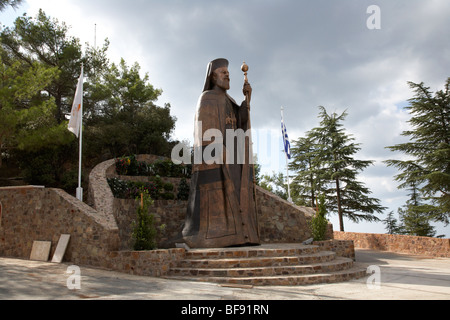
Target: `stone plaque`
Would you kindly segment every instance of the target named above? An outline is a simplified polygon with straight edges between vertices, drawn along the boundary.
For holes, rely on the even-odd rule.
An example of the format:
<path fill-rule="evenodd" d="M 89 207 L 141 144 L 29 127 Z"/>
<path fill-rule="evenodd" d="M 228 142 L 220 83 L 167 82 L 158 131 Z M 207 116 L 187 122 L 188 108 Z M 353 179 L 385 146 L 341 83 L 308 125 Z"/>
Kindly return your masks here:
<path fill-rule="evenodd" d="M 33 244 L 31 253 L 30 258 L 30 260 L 43 261 L 48 261 L 50 252 L 51 245 L 51 241 L 34 241 Z"/>
<path fill-rule="evenodd" d="M 59 240 L 54 254 L 52 260 L 52 262 L 57 263 L 61 263 L 62 261 L 66 250 L 70 239 L 70 235 L 68 234 L 62 234 Z"/>

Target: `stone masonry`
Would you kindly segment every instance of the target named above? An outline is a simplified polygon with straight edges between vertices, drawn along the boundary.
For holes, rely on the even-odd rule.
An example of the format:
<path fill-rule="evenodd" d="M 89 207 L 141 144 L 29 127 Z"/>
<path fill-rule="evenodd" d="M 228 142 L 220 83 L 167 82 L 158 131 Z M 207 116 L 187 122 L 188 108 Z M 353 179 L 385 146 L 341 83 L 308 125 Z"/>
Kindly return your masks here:
<path fill-rule="evenodd" d="M 71 238 L 64 259 L 80 265 L 102 266 L 105 258 L 110 251 L 117 250 L 119 245 L 119 237 L 117 225 L 111 216 L 96 211 L 87 205 L 79 201 L 62 190 L 33 187 L 22 187 L 0 188 L 0 200 L 2 204 L 2 222 L 0 226 L 0 256 L 18 257 L 28 259 L 32 248 L 33 241 L 52 241 L 50 257 L 52 257 L 61 234 L 70 234 Z"/>
<path fill-rule="evenodd" d="M 334 232 L 335 239 L 342 240 L 353 241 L 356 248 L 386 251 L 401 253 L 424 255 L 435 257 L 450 257 L 450 239 L 444 239 L 425 237 L 403 235 L 381 234 L 358 233 L 350 232 Z"/>
<path fill-rule="evenodd" d="M 308 224 L 315 212 L 312 208 L 296 206 L 257 186 L 257 194 L 258 220 L 260 232 L 261 243 L 299 243 L 312 237 Z M 90 173 L 89 198 L 88 203 L 100 212 L 112 212 L 119 227 L 120 237 L 120 250 L 131 250 L 131 225 L 134 219 L 137 205 L 134 200 L 114 199 L 106 179 L 114 177 L 136 181 L 148 181 L 148 177 L 131 177 L 125 178 L 116 174 L 114 160 L 109 160 L 97 165 Z M 155 216 L 157 226 L 165 225 L 164 231 L 159 233 L 159 247 L 174 246 L 173 240 L 179 238 L 184 222 L 186 210 L 186 202 L 177 200 L 161 200 L 154 203 L 150 210 Z M 151 162 L 161 158 L 156 156 L 148 155 L 138 155 L 136 160 Z M 330 223 L 327 238 L 332 239 L 332 227 Z M 178 185 L 179 180 L 173 180 L 173 185 Z"/>

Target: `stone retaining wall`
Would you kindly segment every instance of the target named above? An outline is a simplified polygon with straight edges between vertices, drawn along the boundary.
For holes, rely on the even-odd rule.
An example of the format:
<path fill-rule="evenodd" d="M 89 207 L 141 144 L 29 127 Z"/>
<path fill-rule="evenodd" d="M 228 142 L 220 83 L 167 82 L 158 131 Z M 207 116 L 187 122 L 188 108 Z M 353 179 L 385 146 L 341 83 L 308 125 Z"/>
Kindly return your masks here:
<path fill-rule="evenodd" d="M 186 250 L 181 248 L 177 249 L 158 250 L 148 251 L 119 251 L 111 252 L 105 264 L 105 268 L 134 275 L 147 276 L 160 277 L 168 275 L 170 268 L 175 267 L 178 263 L 180 261 L 184 259 L 186 254 Z"/>
<path fill-rule="evenodd" d="M 299 243 L 311 238 L 311 234 L 308 224 L 314 211 L 310 208 L 295 206 L 272 194 L 263 189 L 258 187 L 257 190 L 257 201 L 259 216 L 259 224 L 261 239 L 261 243 Z M 165 226 L 164 231 L 158 231 L 158 246 L 161 248 L 173 247 L 175 239 L 180 239 L 186 214 L 187 202 L 178 200 L 157 200 L 152 207 L 150 207 L 149 212 L 154 214 L 156 227 Z M 136 217 L 137 204 L 135 200 L 127 199 L 113 199 L 113 212 L 120 230 L 120 246 L 121 250 L 128 250 L 132 248 L 132 241 L 131 237 L 132 229 L 132 223 Z"/>
<path fill-rule="evenodd" d="M 308 224 L 315 212 L 312 208 L 300 207 L 292 204 L 284 200 L 264 189 L 257 186 L 257 204 L 259 216 L 258 220 L 260 232 L 260 238 L 263 243 L 295 243 L 302 242 L 312 237 Z"/>
<path fill-rule="evenodd" d="M 102 266 L 108 252 L 118 250 L 119 244 L 119 237 L 117 224 L 112 216 L 98 212 L 62 190 L 57 189 L 32 187 L 12 187 L 0 188 L 0 201 L 2 205 L 0 228 L 0 256 L 15 257 L 29 259 L 34 241 L 52 241 L 50 256 L 51 259 L 61 234 L 70 234 L 70 239 L 64 259 L 80 265 Z"/>
<path fill-rule="evenodd" d="M 299 243 L 312 237 L 308 225 L 315 211 L 311 208 L 296 206 L 257 186 L 258 223 L 260 228 L 261 242 L 266 243 Z M 114 199 L 106 178 L 119 177 L 115 172 L 115 163 L 114 159 L 102 163 L 95 167 L 90 174 L 89 197 L 89 204 L 99 211 L 113 213 L 120 230 L 120 249 L 125 250 L 131 249 L 131 223 L 135 219 L 136 205 L 135 200 Z M 165 200 L 161 201 L 155 201 L 155 205 L 149 210 L 155 214 L 157 225 L 165 224 L 165 231 L 160 234 L 159 247 L 166 247 L 173 244 L 173 239 L 179 238 L 185 218 L 186 202 Z M 138 155 L 136 160 L 150 162 L 163 158 L 151 155 Z M 332 227 L 330 223 L 327 239 L 333 239 Z M 131 177 L 133 181 L 148 180 L 148 177 Z M 176 181 L 171 182 L 176 185 Z"/>
<path fill-rule="evenodd" d="M 322 250 L 327 251 L 332 251 L 336 253 L 336 256 L 341 257 L 351 258 L 351 259 L 355 260 L 355 257 L 354 244 L 352 240 L 343 240 L 331 239 L 333 240 L 319 241 L 314 241 L 313 244 L 319 246 Z"/>
<path fill-rule="evenodd" d="M 436 257 L 450 257 L 450 239 L 444 239 L 402 235 L 380 234 L 361 233 L 345 232 L 340 232 L 334 231 L 334 239 L 345 240 L 353 240 L 355 248 L 378 250 L 421 255 Z"/>
<path fill-rule="evenodd" d="M 154 214 L 155 227 L 157 228 L 157 242 L 159 248 L 163 248 L 174 247 L 176 239 L 180 238 L 185 218 L 187 203 L 186 201 L 172 200 L 157 200 L 149 210 L 150 213 Z M 113 213 L 119 226 L 120 246 L 120 250 L 129 250 L 133 247 L 132 236 L 132 224 L 136 217 L 137 204 L 135 200 L 125 199 L 114 199 L 114 209 Z M 164 225 L 164 229 L 160 227 Z"/>

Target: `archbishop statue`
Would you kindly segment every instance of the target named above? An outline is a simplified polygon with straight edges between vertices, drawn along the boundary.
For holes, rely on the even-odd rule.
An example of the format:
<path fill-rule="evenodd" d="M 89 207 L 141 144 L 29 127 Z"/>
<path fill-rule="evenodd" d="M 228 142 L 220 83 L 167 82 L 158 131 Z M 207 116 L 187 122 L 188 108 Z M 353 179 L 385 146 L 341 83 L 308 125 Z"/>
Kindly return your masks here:
<path fill-rule="evenodd" d="M 230 79 L 228 69 L 228 61 L 224 59 L 217 59 L 208 63 L 205 85 L 198 102 L 195 118 L 194 143 L 194 149 L 195 159 L 191 181 L 190 193 L 185 223 L 182 233 L 183 239 L 190 248 L 210 248 L 260 244 L 259 236 L 255 196 L 251 141 L 249 107 L 252 89 L 248 81 L 244 83 L 243 92 L 246 98 L 240 106 L 226 93 L 230 88 Z"/>

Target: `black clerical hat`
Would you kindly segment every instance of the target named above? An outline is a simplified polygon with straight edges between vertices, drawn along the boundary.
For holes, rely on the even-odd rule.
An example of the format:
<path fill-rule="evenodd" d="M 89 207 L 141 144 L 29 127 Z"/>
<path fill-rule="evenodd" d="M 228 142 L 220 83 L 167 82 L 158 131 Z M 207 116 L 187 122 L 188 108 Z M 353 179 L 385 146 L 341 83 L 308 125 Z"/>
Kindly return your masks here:
<path fill-rule="evenodd" d="M 212 88 L 212 82 L 211 84 L 212 76 L 213 72 L 217 69 L 223 67 L 228 67 L 229 63 L 227 59 L 221 58 L 212 61 L 208 64 L 206 76 L 204 89 L 203 91 L 211 90 Z"/>

